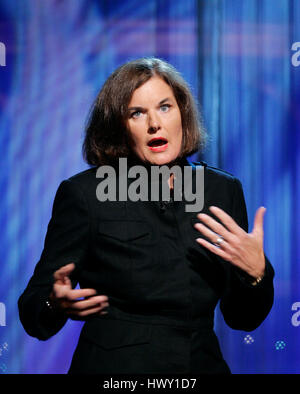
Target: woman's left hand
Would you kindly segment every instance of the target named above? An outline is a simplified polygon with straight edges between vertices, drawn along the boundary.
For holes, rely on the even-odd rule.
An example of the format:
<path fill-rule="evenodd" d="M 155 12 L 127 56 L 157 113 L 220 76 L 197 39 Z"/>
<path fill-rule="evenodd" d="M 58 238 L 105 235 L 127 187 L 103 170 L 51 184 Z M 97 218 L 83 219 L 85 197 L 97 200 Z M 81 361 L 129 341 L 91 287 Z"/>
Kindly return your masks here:
<path fill-rule="evenodd" d="M 265 260 L 263 246 L 263 219 L 266 208 L 261 207 L 256 211 L 252 233 L 245 232 L 228 214 L 218 207 L 212 206 L 208 209 L 223 223 L 221 224 L 208 215 L 200 213 L 196 216 L 205 224 L 197 223 L 193 226 L 212 242 L 211 243 L 201 238 L 197 238 L 196 241 L 203 246 L 223 259 L 230 262 L 246 272 L 255 279 L 264 276 L 265 266 Z"/>

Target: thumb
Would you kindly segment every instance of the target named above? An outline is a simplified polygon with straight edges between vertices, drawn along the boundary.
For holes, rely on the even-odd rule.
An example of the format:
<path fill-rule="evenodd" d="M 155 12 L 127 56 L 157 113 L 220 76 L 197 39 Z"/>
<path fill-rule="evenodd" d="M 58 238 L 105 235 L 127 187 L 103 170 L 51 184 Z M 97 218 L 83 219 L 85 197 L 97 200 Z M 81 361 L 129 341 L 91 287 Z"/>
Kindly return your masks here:
<path fill-rule="evenodd" d="M 55 281 L 60 281 L 64 283 L 68 280 L 68 278 L 73 270 L 75 269 L 75 265 L 74 263 L 70 263 L 66 265 L 55 271 L 54 276 Z"/>
<path fill-rule="evenodd" d="M 253 232 L 259 234 L 259 235 L 263 235 L 263 225 L 264 215 L 266 211 L 266 208 L 262 206 L 256 211 L 256 212 L 254 220 Z"/>

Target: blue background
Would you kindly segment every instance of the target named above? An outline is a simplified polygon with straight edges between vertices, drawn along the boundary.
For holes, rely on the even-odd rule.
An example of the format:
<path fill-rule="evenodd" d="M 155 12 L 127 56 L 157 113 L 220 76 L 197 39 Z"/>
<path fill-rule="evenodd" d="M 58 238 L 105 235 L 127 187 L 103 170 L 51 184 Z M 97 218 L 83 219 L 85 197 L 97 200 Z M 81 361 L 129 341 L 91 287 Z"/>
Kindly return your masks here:
<path fill-rule="evenodd" d="M 251 230 L 256 209 L 263 204 L 267 209 L 265 216 L 265 251 L 276 270 L 274 307 L 267 318 L 258 329 L 250 333 L 228 329 L 217 309 L 215 327 L 224 355 L 233 373 L 300 373 L 299 357 L 300 321 L 292 305 L 300 301 L 300 256 L 299 243 L 300 157 L 299 153 L 300 127 L 300 68 L 292 63 L 292 43 L 300 41 L 300 2 L 296 0 L 223 0 L 147 1 L 39 0 L 0 0 L 0 41 L 6 45 L 6 67 L 0 67 L 0 146 L 1 154 L 0 187 L 1 198 L 0 219 L 0 312 L 0 373 L 63 373 L 67 371 L 82 323 L 71 321 L 56 336 L 45 342 L 29 337 L 24 331 L 18 319 L 17 299 L 25 287 L 40 256 L 56 189 L 62 180 L 86 168 L 81 156 L 83 132 L 89 109 L 104 81 L 117 66 L 131 59 L 144 56 L 158 56 L 172 63 L 189 83 L 202 111 L 206 128 L 211 140 L 204 155 L 194 155 L 192 159 L 204 159 L 210 164 L 231 172 L 243 182 Z"/>

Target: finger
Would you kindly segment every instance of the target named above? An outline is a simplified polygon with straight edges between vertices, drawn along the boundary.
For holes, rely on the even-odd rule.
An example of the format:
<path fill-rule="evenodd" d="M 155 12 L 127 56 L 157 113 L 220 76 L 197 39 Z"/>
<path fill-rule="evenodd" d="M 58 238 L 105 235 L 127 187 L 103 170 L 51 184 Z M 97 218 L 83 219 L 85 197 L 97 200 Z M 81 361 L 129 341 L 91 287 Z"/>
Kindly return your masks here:
<path fill-rule="evenodd" d="M 215 233 L 210 230 L 205 226 L 201 224 L 197 224 L 198 229 L 205 235 L 212 244 L 218 248 L 222 248 L 222 250 L 232 255 L 233 251 L 233 249 L 231 245 L 225 240 L 223 238 L 223 242 L 219 244 L 218 243 L 217 241 L 220 236 L 220 235 Z"/>
<path fill-rule="evenodd" d="M 56 298 L 61 299 L 63 298 L 67 300 L 73 301 L 80 298 L 84 298 L 94 296 L 98 293 L 95 289 L 77 289 L 75 290 L 71 288 L 67 289 L 59 283 L 55 283 L 53 287 L 54 295 L 55 293 Z"/>
<path fill-rule="evenodd" d="M 110 304 L 106 301 L 103 301 L 97 297 L 93 297 L 87 300 L 73 301 L 70 305 L 69 307 L 72 309 L 77 310 L 81 310 L 88 309 L 92 307 L 103 306 L 107 306 Z"/>
<path fill-rule="evenodd" d="M 95 289 L 72 289 L 67 292 L 65 296 L 68 300 L 74 301 L 80 299 L 87 298 L 91 297 L 96 296 L 97 292 Z M 103 298 L 103 302 L 107 300 L 107 296 L 100 295 L 102 296 L 99 296 Z"/>
<path fill-rule="evenodd" d="M 201 223 L 196 223 L 194 226 L 198 231 L 202 233 L 205 237 L 213 243 L 216 243 L 217 238 L 220 237 L 221 234 L 218 234 L 212 231 L 207 227 Z"/>
<path fill-rule="evenodd" d="M 230 261 L 231 256 L 219 247 L 216 246 L 205 240 L 201 238 L 197 238 L 196 240 L 199 244 L 203 246 L 213 253 L 219 256 L 225 260 L 228 261 Z"/>
<path fill-rule="evenodd" d="M 58 281 L 60 281 L 58 280 L 64 281 L 64 278 L 69 276 L 74 269 L 75 269 L 75 265 L 73 262 L 62 267 L 56 271 L 54 273 L 54 279 Z"/>
<path fill-rule="evenodd" d="M 245 232 L 233 219 L 233 218 L 220 208 L 214 206 L 210 206 L 209 209 L 226 227 L 232 234 L 239 235 L 244 234 Z"/>
<path fill-rule="evenodd" d="M 256 212 L 255 216 L 253 229 L 252 232 L 256 233 L 263 234 L 263 222 L 266 209 L 265 207 L 260 207 Z"/>
<path fill-rule="evenodd" d="M 66 313 L 73 313 L 75 314 L 80 311 L 88 310 L 94 308 L 104 309 L 105 308 L 109 306 L 109 303 L 105 301 L 101 301 L 95 297 L 92 299 L 76 301 L 72 301 L 64 299 L 60 301 L 60 305 L 62 309 L 64 309 Z"/>
<path fill-rule="evenodd" d="M 98 306 L 98 307 L 88 309 L 80 311 L 69 310 L 65 312 L 69 315 L 70 315 L 70 318 L 76 319 L 76 317 L 81 318 L 88 316 L 95 313 L 99 313 L 102 309 L 102 308 Z"/>
<path fill-rule="evenodd" d="M 105 302 L 103 303 L 98 303 L 94 305 L 91 305 L 88 307 L 81 308 L 80 306 L 79 308 L 69 307 L 66 312 L 66 313 L 70 315 L 77 316 L 81 317 L 89 315 L 93 313 L 106 312 L 105 308 L 109 307 L 109 303 Z"/>
<path fill-rule="evenodd" d="M 197 215 L 198 218 L 215 233 L 215 237 L 213 241 L 214 242 L 215 242 L 217 235 L 221 235 L 222 237 L 228 241 L 232 241 L 233 239 L 233 235 L 221 224 L 210 216 L 202 213 Z M 197 229 L 199 229 L 202 227 L 198 227 L 198 223 L 197 223 L 193 226 Z"/>

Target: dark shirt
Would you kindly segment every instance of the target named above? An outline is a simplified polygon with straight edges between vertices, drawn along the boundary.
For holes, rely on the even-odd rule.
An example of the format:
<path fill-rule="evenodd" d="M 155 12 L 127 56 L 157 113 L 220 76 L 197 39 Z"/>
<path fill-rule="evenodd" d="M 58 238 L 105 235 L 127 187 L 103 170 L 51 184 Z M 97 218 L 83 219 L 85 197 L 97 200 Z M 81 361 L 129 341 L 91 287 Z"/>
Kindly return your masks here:
<path fill-rule="evenodd" d="M 107 315 L 87 319 L 81 337 L 93 341 L 101 347 L 114 349 L 122 344 L 127 346 L 127 357 L 116 372 L 135 372 L 125 368 L 126 360 L 133 357 L 130 353 L 129 344 L 151 343 L 152 349 L 161 349 L 162 343 L 165 348 L 164 357 L 153 354 L 151 363 L 140 366 L 137 372 L 171 372 L 227 372 L 228 368 L 223 360 L 213 331 L 215 307 L 219 301 L 221 311 L 227 324 L 234 329 L 250 331 L 258 327 L 269 313 L 273 303 L 273 269 L 267 258 L 265 276 L 257 286 L 250 285 L 253 279 L 241 270 L 202 247 L 195 239 L 204 236 L 193 227 L 198 220 L 196 216 L 198 212 L 185 212 L 186 201 L 135 201 L 99 202 L 96 197 L 96 188 L 100 181 L 96 177 L 96 169 L 92 168 L 74 176 L 62 183 L 57 192 L 41 258 L 29 283 L 19 301 L 20 317 L 25 329 L 31 335 L 44 340 L 55 334 L 66 322 L 66 317 L 49 311 L 44 302 L 50 294 L 53 282 L 53 274 L 59 267 L 75 261 L 76 269 L 72 276 L 73 287 L 79 282 L 81 288 L 95 288 L 99 294 L 108 295 L 110 304 Z M 213 216 L 208 209 L 211 205 L 218 206 L 229 214 L 244 230 L 248 232 L 248 220 L 242 188 L 238 179 L 226 172 L 205 165 L 204 192 L 204 206 L 202 212 Z M 82 339 L 75 353 L 71 370 L 77 371 L 82 368 Z M 124 323 L 135 324 L 130 335 L 124 337 Z M 151 326 L 151 340 L 145 341 Z M 190 164 L 185 160 L 181 160 L 181 166 Z M 205 356 L 205 346 L 212 357 Z M 180 330 L 180 334 L 174 334 L 174 330 Z M 107 373 L 113 372 L 107 367 Z M 128 179 L 129 185 L 134 180 Z M 118 322 L 118 329 L 113 323 Z M 120 353 L 117 359 L 122 360 Z"/>

